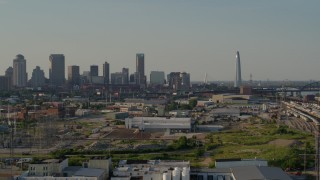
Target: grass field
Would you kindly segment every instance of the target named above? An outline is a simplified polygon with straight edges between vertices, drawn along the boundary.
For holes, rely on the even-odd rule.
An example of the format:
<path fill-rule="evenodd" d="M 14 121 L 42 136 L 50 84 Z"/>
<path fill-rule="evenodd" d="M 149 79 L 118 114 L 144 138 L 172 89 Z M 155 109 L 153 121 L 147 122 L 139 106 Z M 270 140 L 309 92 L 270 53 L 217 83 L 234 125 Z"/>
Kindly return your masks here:
<path fill-rule="evenodd" d="M 249 158 L 258 158 L 268 160 L 269 164 L 274 166 L 283 167 L 281 168 L 294 167 L 299 168 L 303 167 L 303 153 L 312 154 L 314 153 L 314 137 L 312 134 L 303 132 L 280 125 L 258 120 L 260 119 L 251 119 L 246 122 L 242 122 L 234 125 L 232 129 L 226 130 L 219 132 L 207 133 L 204 139 L 197 139 L 193 138 L 182 141 L 178 140 L 174 141 L 168 141 L 164 144 L 168 145 L 168 149 L 140 150 L 133 150 L 125 152 L 114 151 L 109 154 L 109 152 L 103 150 L 96 153 L 102 154 L 111 155 L 115 163 L 123 159 L 142 160 L 155 159 L 178 160 L 190 161 L 193 166 L 205 166 L 214 167 L 214 160 L 224 158 L 240 158 L 244 159 Z M 82 160 L 81 153 L 74 153 L 80 156 L 71 156 L 69 160 L 76 164 Z M 307 167 L 313 167 L 314 157 L 308 155 L 307 160 Z M 146 144 L 152 143 L 150 144 L 160 143 L 161 141 L 146 142 L 136 140 L 129 143 L 135 144 L 137 143 Z M 123 141 L 120 144 L 129 142 Z M 94 154 L 96 152 L 90 152 L 90 154 Z"/>

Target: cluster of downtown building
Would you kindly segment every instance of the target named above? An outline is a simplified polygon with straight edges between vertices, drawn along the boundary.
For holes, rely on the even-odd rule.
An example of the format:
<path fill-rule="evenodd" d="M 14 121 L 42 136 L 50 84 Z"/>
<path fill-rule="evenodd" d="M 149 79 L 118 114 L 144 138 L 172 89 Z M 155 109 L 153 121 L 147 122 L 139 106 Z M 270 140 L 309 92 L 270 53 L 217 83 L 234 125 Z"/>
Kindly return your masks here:
<path fill-rule="evenodd" d="M 38 66 L 33 70 L 30 80 L 28 82 L 28 74 L 26 71 L 27 62 L 23 55 L 17 55 L 13 61 L 13 67 L 8 67 L 4 76 L 0 76 L 0 90 L 10 90 L 13 88 L 21 88 L 28 87 L 37 88 L 46 86 L 49 87 L 66 87 L 76 89 L 84 85 L 95 85 L 107 87 L 119 85 L 132 86 L 138 87 L 139 90 L 147 87 L 147 78 L 145 72 L 145 55 L 139 52 L 136 56 L 136 71 L 129 75 L 129 68 L 122 68 L 121 72 L 110 73 L 110 65 L 107 61 L 102 65 L 103 75 L 99 76 L 99 65 L 91 65 L 89 71 L 84 71 L 82 75 L 80 75 L 80 66 L 76 65 L 67 66 L 67 81 L 65 77 L 65 56 L 62 54 L 51 54 L 49 57 L 50 66 L 49 73 L 49 79 L 46 79 L 44 71 Z M 150 75 L 149 86 L 162 86 L 166 84 L 169 88 L 176 90 L 188 90 L 190 87 L 190 74 L 183 72 L 172 72 L 167 75 L 167 80 L 165 80 L 165 73 L 162 71 L 151 71 Z"/>

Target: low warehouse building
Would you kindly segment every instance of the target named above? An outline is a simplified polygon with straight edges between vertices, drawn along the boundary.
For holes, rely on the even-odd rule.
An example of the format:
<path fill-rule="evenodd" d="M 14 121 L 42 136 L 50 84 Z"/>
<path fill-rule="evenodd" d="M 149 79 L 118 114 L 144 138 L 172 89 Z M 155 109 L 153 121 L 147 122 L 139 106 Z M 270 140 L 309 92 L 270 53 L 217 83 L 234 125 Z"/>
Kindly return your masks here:
<path fill-rule="evenodd" d="M 134 117 L 132 118 L 126 118 L 125 121 L 125 127 L 128 129 L 134 128 L 138 128 L 140 130 L 170 130 L 170 132 L 190 132 L 191 128 L 191 118 L 177 118 L 157 117 Z"/>

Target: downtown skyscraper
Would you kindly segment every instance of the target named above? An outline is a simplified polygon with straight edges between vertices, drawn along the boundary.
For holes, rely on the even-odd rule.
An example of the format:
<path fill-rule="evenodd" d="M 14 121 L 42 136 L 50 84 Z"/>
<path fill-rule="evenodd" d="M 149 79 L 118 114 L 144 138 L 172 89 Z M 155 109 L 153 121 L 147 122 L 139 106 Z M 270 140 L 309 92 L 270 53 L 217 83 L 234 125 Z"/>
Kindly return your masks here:
<path fill-rule="evenodd" d="M 63 86 L 65 82 L 65 56 L 62 54 L 51 54 L 49 57 L 50 65 L 49 74 L 50 84 L 54 86 Z"/>
<path fill-rule="evenodd" d="M 110 82 L 110 66 L 108 62 L 105 62 L 103 65 L 103 72 L 104 80 L 105 84 L 109 84 Z"/>
<path fill-rule="evenodd" d="M 136 54 L 136 67 L 135 80 L 136 84 L 138 84 L 142 86 L 145 86 L 146 84 L 145 67 L 145 57 L 143 53 L 140 53 Z"/>
<path fill-rule="evenodd" d="M 26 65 L 26 61 L 23 55 L 20 54 L 19 53 L 13 61 L 13 86 L 20 87 L 25 87 L 27 84 L 27 80 Z"/>
<path fill-rule="evenodd" d="M 76 65 L 71 65 L 73 66 L 68 66 L 68 83 L 70 86 L 79 85 L 80 85 L 80 67 Z"/>
<path fill-rule="evenodd" d="M 236 74 L 234 83 L 234 87 L 240 87 L 242 83 L 241 73 L 241 69 L 240 56 L 240 55 L 238 50 L 236 53 Z"/>

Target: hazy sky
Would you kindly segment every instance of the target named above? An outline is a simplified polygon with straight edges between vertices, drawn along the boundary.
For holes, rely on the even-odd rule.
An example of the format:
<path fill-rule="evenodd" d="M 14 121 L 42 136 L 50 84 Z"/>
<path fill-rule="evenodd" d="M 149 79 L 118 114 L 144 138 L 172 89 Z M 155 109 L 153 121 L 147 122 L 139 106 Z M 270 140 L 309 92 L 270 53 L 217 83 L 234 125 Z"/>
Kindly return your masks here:
<path fill-rule="evenodd" d="M 236 50 L 240 51 L 243 79 L 248 80 L 251 72 L 254 80 L 311 80 L 319 80 L 320 70 L 320 0 L 186 0 L 43 0 L 0 0 L 0 74 L 4 74 L 6 68 L 12 65 L 12 61 L 16 55 L 20 53 L 24 55 L 27 61 L 27 69 L 30 79 L 33 68 L 38 65 L 44 70 L 48 78 L 49 60 L 49 55 L 53 53 L 63 53 L 66 58 L 66 65 L 80 65 L 80 72 L 88 70 L 91 64 L 99 65 L 101 75 L 103 62 L 108 61 L 111 67 L 111 72 L 118 72 L 123 67 L 128 67 L 131 74 L 135 69 L 135 54 L 140 52 L 145 53 L 145 65 L 147 76 L 149 81 L 149 72 L 153 70 L 163 70 L 166 74 L 172 71 L 185 71 L 191 73 L 191 80 L 203 80 L 206 72 L 209 80 L 233 80 L 235 75 L 235 56 Z"/>

